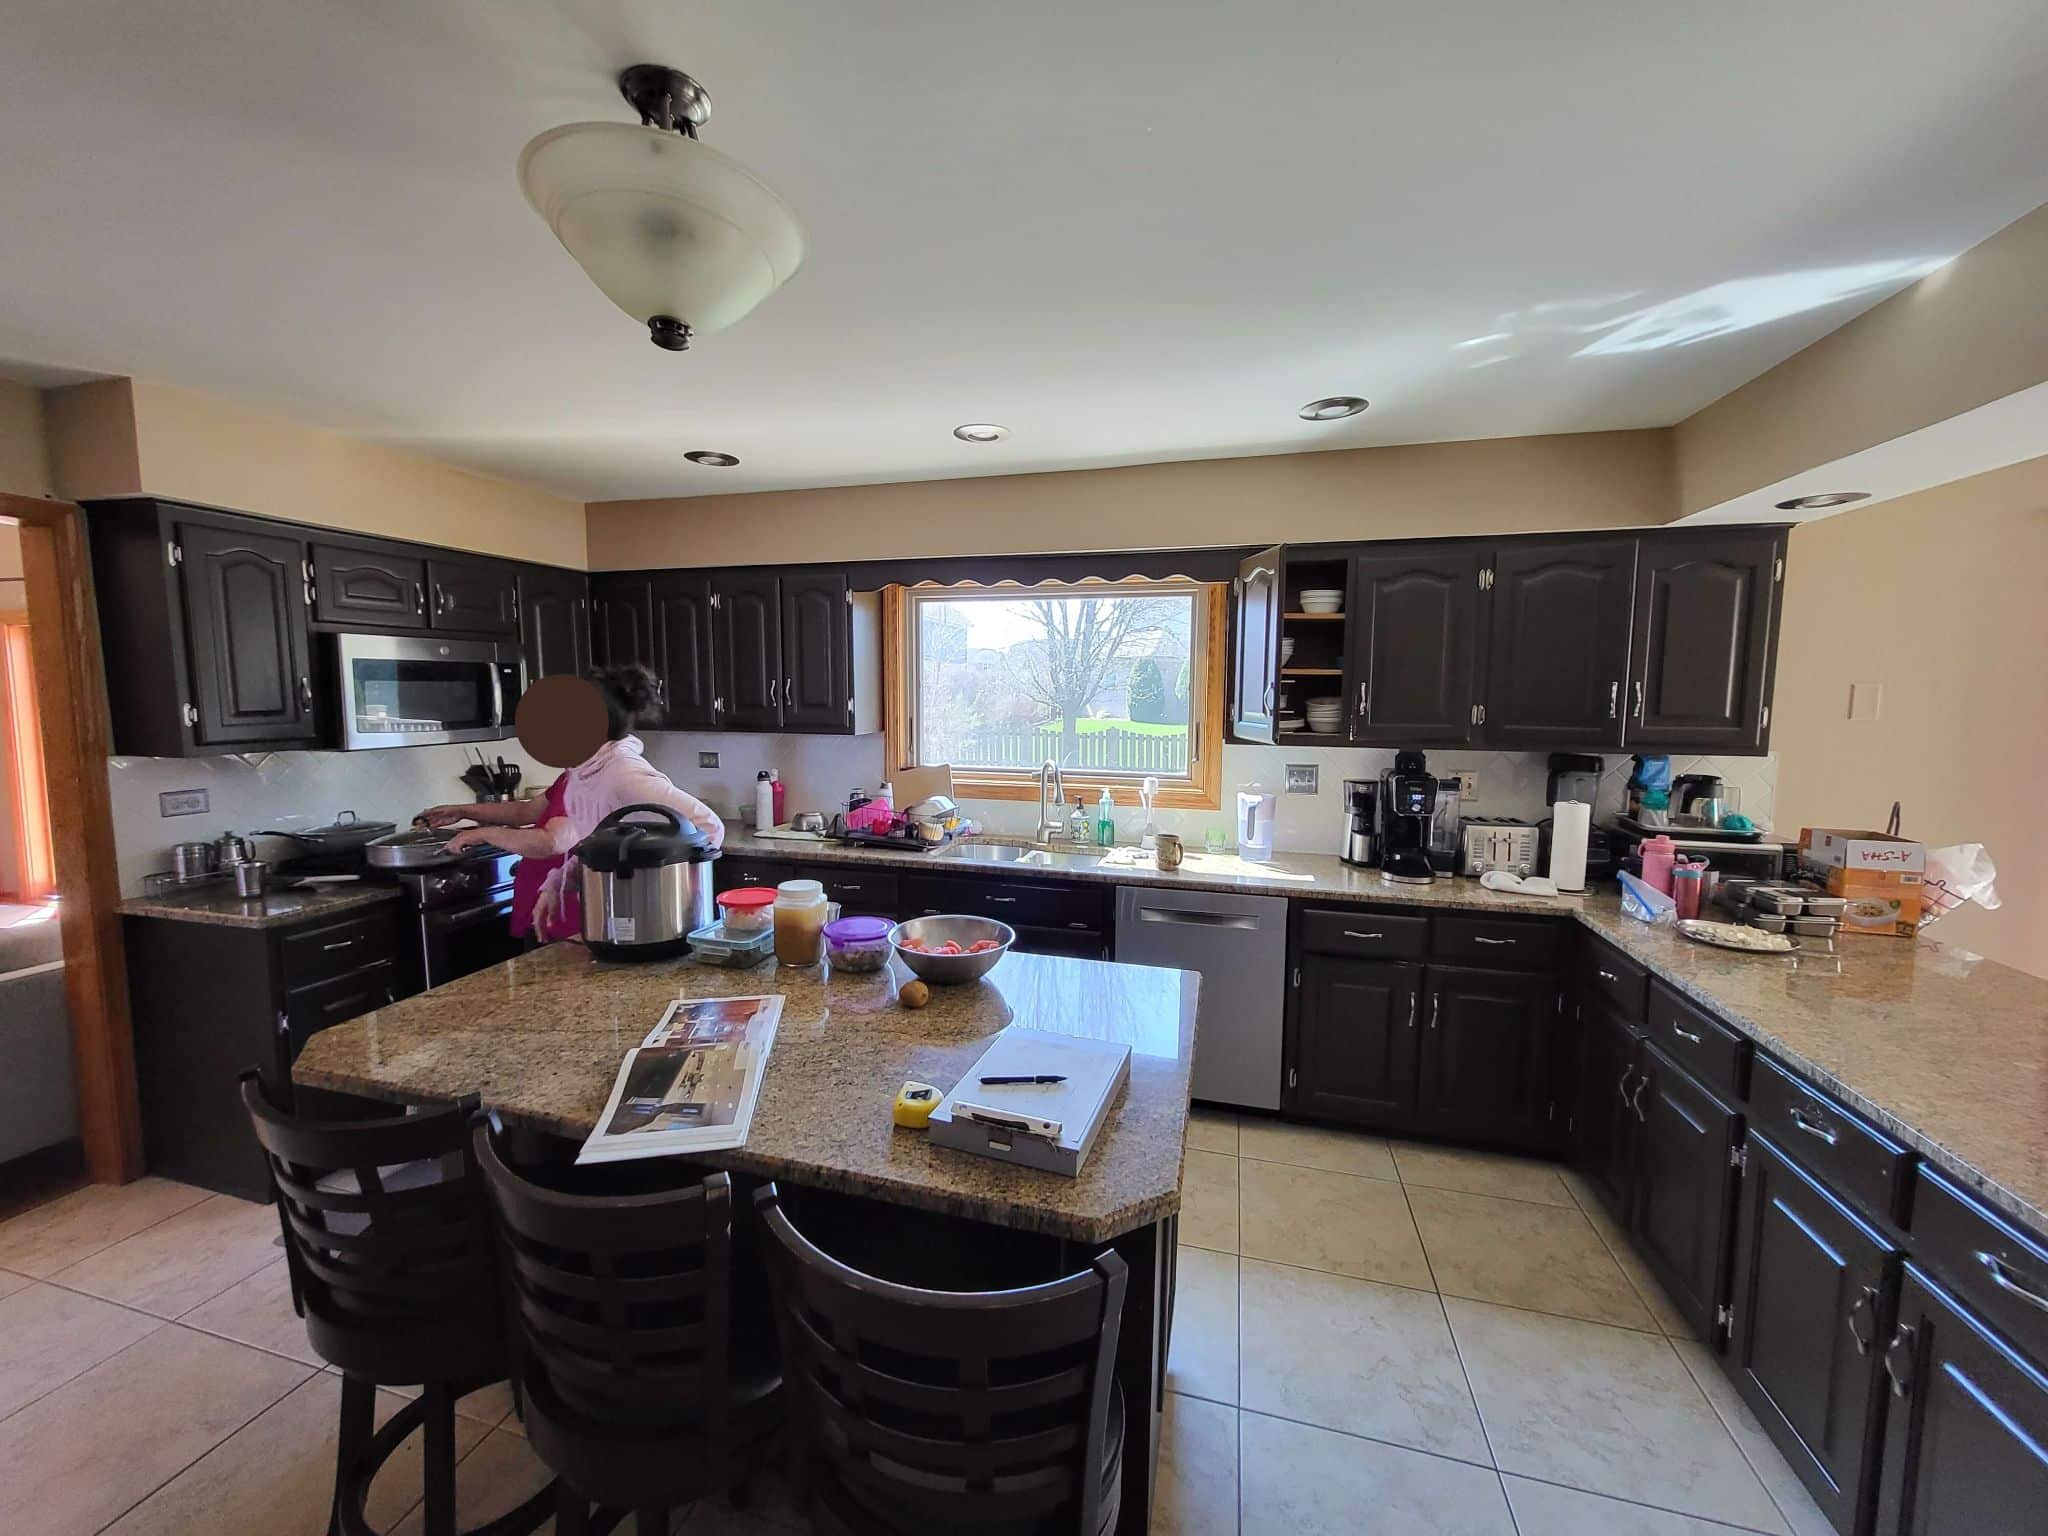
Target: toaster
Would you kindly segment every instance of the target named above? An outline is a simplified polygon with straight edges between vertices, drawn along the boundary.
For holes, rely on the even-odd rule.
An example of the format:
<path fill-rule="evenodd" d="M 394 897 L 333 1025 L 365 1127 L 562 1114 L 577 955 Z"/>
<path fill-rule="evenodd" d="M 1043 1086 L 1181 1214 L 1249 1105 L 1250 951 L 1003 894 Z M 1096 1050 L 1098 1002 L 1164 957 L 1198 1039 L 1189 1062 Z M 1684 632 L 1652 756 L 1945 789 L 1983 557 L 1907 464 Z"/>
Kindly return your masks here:
<path fill-rule="evenodd" d="M 1461 864 L 1462 874 L 1475 877 L 1494 870 L 1509 871 L 1522 877 L 1537 874 L 1539 834 L 1537 827 L 1529 823 L 1501 818 L 1467 818 L 1462 825 L 1463 853 Z"/>

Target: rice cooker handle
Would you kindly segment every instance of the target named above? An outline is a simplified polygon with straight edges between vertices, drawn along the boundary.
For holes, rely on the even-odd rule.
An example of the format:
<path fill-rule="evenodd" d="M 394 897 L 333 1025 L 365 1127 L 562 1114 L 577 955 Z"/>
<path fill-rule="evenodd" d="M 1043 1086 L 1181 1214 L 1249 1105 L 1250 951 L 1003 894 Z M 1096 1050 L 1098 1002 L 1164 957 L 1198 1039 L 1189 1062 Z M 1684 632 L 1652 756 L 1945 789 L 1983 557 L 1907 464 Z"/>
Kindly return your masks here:
<path fill-rule="evenodd" d="M 625 806 L 605 817 L 599 824 L 600 828 L 612 826 L 621 822 L 628 816 L 638 813 L 651 813 L 666 819 L 671 831 L 679 834 L 682 830 L 682 817 L 672 808 L 665 805 L 646 803 Z"/>

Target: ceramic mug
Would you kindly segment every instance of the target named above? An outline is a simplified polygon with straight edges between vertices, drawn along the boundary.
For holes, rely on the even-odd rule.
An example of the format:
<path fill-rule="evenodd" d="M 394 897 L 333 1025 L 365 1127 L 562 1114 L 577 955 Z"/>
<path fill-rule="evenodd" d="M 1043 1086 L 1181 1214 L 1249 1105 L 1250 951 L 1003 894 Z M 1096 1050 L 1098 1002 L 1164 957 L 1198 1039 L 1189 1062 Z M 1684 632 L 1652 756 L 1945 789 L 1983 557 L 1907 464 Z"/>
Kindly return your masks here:
<path fill-rule="evenodd" d="M 1180 867 L 1183 860 L 1183 847 L 1179 835 L 1163 832 L 1158 834 L 1155 852 L 1156 867 L 1161 871 L 1171 871 Z"/>

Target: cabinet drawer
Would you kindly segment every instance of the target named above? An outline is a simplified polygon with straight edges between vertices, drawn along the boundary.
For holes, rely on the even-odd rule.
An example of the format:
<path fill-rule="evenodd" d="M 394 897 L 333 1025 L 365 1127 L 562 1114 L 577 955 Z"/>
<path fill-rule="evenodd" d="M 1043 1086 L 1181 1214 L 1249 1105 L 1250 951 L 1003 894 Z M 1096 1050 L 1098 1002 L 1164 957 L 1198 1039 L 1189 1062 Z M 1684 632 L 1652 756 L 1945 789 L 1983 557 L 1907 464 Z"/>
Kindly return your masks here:
<path fill-rule="evenodd" d="M 801 871 L 801 877 L 819 879 L 829 900 L 839 903 L 846 914 L 891 915 L 898 911 L 900 877 L 893 872 L 870 868 L 869 867 L 810 867 Z"/>
<path fill-rule="evenodd" d="M 397 945 L 396 921 L 393 912 L 381 912 L 289 931 L 279 941 L 284 987 L 289 991 L 313 985 L 372 964 L 394 958 Z"/>
<path fill-rule="evenodd" d="M 1550 919 L 1444 913 L 1436 915 L 1431 955 L 1434 960 L 1462 965 L 1514 970 L 1546 970 L 1552 967 L 1562 936 L 1562 926 Z"/>
<path fill-rule="evenodd" d="M 1036 881 L 994 881 L 908 876 L 902 881 L 901 908 L 906 918 L 945 912 L 956 912 L 987 916 L 1017 926 L 1099 932 L 1107 930 L 1107 887 L 1083 887 Z"/>
<path fill-rule="evenodd" d="M 715 888 L 720 892 L 744 886 L 758 886 L 772 888 L 785 881 L 800 877 L 796 866 L 743 854 L 729 854 L 721 857 L 716 867 Z"/>
<path fill-rule="evenodd" d="M 2024 1234 L 2005 1218 L 1985 1207 L 1937 1171 L 1922 1165 L 1916 1170 L 1911 1225 L 1915 1260 L 1935 1273 L 2011 1342 L 2043 1368 L 2048 1370 L 2048 1244 Z"/>
<path fill-rule="evenodd" d="M 1771 1058 L 1760 1055 L 1755 1060 L 1750 1089 L 1751 1122 L 1829 1186 L 1836 1195 L 1890 1220 L 1898 1217 L 1911 1156 L 1906 1149 L 1817 1090 L 1805 1084 Z"/>
<path fill-rule="evenodd" d="M 1643 967 L 1613 946 L 1597 939 L 1589 939 L 1583 967 L 1583 980 L 1588 993 L 1612 1006 L 1631 1024 L 1640 1024 L 1644 1017 L 1647 973 Z"/>
<path fill-rule="evenodd" d="M 395 999 L 398 978 L 395 961 L 387 959 L 325 981 L 288 992 L 285 1007 L 290 1057 L 294 1060 L 307 1040 L 319 1031 L 390 1003 Z"/>
<path fill-rule="evenodd" d="M 1427 947 L 1429 918 L 1413 915 L 1394 915 L 1363 908 L 1319 909 L 1303 909 L 1300 919 L 1301 946 L 1303 951 L 1370 960 L 1418 960 L 1424 957 Z"/>
<path fill-rule="evenodd" d="M 1703 1011 L 1661 980 L 1650 981 L 1647 1021 L 1648 1035 L 1664 1053 L 1706 1085 L 1740 1101 L 1744 1094 L 1749 1047 L 1748 1040 Z"/>

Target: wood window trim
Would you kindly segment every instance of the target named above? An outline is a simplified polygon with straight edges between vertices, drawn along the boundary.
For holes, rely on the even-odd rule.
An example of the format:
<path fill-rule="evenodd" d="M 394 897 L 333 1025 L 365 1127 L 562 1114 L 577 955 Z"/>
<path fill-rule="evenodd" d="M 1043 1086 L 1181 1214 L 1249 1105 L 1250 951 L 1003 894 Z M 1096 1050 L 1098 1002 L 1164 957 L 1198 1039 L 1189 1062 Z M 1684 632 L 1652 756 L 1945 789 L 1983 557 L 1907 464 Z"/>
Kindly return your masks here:
<path fill-rule="evenodd" d="M 1201 629 L 1200 703 L 1189 782 L 1163 785 L 1153 804 L 1160 809 L 1216 810 L 1221 808 L 1222 765 L 1229 588 L 1221 583 L 1201 583 L 1197 601 L 1197 620 Z M 911 714 L 908 695 L 911 589 L 892 584 L 882 590 L 885 764 L 890 773 L 912 767 Z M 1035 774 L 1015 775 L 954 771 L 955 798 L 1034 802 L 1040 796 Z M 1079 793 L 1091 806 L 1106 786 L 1115 805 L 1136 807 L 1141 803 L 1136 783 L 1077 770 L 1065 773 L 1063 781 L 1069 797 Z M 1076 590 L 1085 596 L 1087 583 L 1076 583 Z"/>

